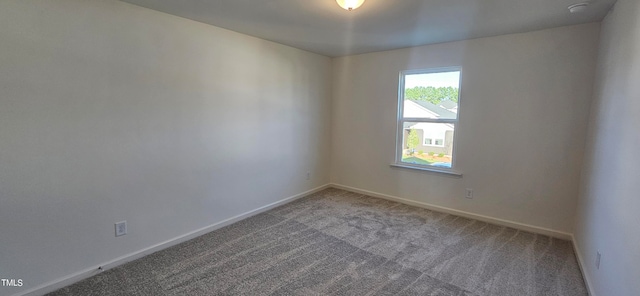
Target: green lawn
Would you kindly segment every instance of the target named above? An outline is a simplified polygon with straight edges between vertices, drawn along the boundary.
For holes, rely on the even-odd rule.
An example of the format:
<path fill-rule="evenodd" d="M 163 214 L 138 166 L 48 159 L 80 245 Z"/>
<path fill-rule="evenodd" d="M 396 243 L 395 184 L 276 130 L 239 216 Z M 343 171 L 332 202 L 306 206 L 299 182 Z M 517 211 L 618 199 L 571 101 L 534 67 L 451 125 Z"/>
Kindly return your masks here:
<path fill-rule="evenodd" d="M 427 161 L 416 157 L 403 157 L 402 160 L 402 162 L 418 164 L 426 165 L 430 165 L 432 162 Z"/>

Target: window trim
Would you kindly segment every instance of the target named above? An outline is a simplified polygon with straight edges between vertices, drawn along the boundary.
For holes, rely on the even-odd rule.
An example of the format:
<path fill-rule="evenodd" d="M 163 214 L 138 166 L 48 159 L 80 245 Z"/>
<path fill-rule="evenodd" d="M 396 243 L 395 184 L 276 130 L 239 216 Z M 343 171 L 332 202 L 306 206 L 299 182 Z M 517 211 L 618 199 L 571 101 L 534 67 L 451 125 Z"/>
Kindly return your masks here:
<path fill-rule="evenodd" d="M 461 66 L 454 66 L 450 67 L 430 68 L 422 69 L 404 70 L 399 73 L 398 96 L 398 105 L 396 117 L 397 122 L 396 137 L 395 162 L 390 166 L 396 167 L 441 173 L 458 176 L 462 176 L 461 172 L 456 171 L 457 166 L 456 161 L 457 161 L 456 152 L 459 132 L 457 131 L 461 114 L 461 97 L 463 73 Z M 420 118 L 403 118 L 404 104 L 405 80 L 406 75 L 422 74 L 441 73 L 443 72 L 459 72 L 458 91 L 458 106 L 456 119 L 442 119 Z M 421 122 L 448 123 L 454 125 L 454 131 L 451 168 L 444 168 L 440 167 L 402 162 L 404 122 Z"/>

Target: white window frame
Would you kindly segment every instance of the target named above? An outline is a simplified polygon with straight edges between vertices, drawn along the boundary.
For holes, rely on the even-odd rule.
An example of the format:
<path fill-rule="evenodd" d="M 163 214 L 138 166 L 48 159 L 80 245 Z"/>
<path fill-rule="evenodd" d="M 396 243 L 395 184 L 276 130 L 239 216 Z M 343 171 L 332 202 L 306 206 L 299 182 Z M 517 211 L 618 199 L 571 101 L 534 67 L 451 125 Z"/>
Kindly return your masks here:
<path fill-rule="evenodd" d="M 444 68 L 434 68 L 410 70 L 401 71 L 399 75 L 398 98 L 397 123 L 396 148 L 396 153 L 395 162 L 392 166 L 397 167 L 437 172 L 458 176 L 462 176 L 461 172 L 456 171 L 456 155 L 459 121 L 461 114 L 461 89 L 463 72 L 461 67 L 446 67 Z M 441 73 L 443 72 L 459 72 L 458 99 L 457 119 L 451 119 L 414 118 L 403 118 L 404 105 L 405 76 L 409 75 L 420 74 Z M 454 132 L 451 168 L 444 168 L 440 167 L 402 162 L 402 154 L 404 149 L 403 145 L 404 135 L 404 122 L 450 123 L 454 126 Z M 434 138 L 432 143 L 436 144 Z"/>

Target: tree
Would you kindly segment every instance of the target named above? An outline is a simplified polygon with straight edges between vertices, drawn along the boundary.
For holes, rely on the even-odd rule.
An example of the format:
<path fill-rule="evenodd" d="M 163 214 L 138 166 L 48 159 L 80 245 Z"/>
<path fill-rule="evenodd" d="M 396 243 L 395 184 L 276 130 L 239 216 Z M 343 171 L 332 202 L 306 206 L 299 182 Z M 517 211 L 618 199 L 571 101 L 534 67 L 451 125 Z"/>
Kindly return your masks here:
<path fill-rule="evenodd" d="M 408 129 L 407 145 L 410 151 L 411 156 L 412 155 L 415 149 L 419 144 L 420 143 L 420 139 L 418 137 L 418 132 L 414 129 Z"/>
<path fill-rule="evenodd" d="M 441 87 L 437 88 L 433 87 L 416 86 L 416 87 L 409 89 L 405 89 L 405 99 L 417 100 L 421 100 L 430 102 L 437 105 L 446 100 L 450 100 L 454 102 L 458 102 L 458 96 L 459 92 L 458 88 L 448 87 Z"/>

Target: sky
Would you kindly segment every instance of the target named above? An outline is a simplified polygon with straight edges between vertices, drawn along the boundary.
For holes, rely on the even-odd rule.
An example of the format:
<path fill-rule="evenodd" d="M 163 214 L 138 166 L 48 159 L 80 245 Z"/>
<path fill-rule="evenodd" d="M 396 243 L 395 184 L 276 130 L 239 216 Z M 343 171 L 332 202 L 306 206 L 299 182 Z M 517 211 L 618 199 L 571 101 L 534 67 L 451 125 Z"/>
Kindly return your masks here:
<path fill-rule="evenodd" d="M 418 86 L 432 86 L 437 88 L 440 87 L 450 87 L 459 88 L 459 79 L 460 71 L 454 72 L 443 72 L 439 73 L 417 74 L 405 75 L 405 88 L 412 88 Z"/>

